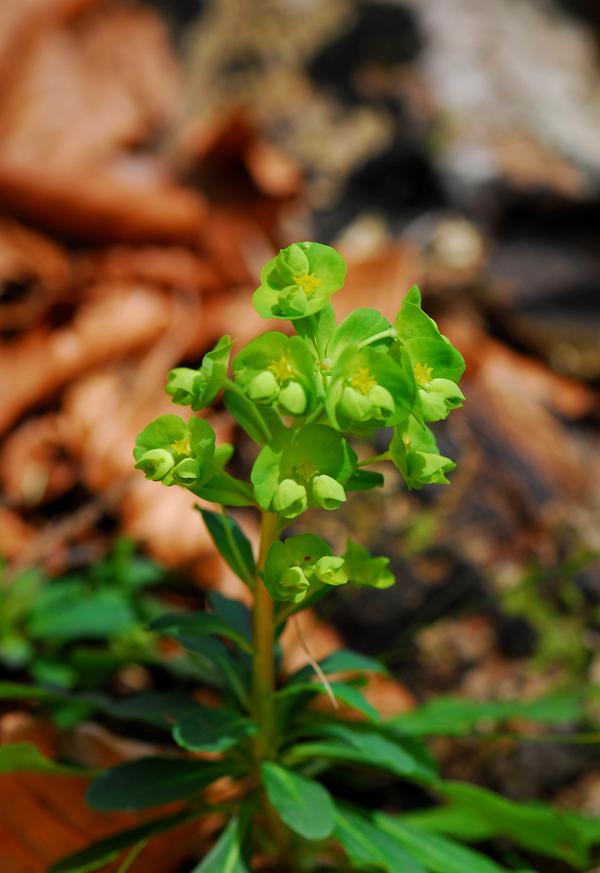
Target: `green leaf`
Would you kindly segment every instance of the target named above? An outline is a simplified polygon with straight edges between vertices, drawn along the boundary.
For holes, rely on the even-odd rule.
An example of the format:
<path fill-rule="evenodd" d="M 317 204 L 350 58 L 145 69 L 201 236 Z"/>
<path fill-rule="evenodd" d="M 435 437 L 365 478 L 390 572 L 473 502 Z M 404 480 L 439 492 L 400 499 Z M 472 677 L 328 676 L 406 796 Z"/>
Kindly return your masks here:
<path fill-rule="evenodd" d="M 391 587 L 396 581 L 395 577 L 389 568 L 390 558 L 383 556 L 372 556 L 367 549 L 348 538 L 344 561 L 344 566 L 350 582 L 365 587 L 384 589 Z"/>
<path fill-rule="evenodd" d="M 198 507 L 212 538 L 220 553 L 237 576 L 251 588 L 253 588 L 256 575 L 256 569 L 252 547 L 250 543 L 235 520 L 231 518 Z"/>
<path fill-rule="evenodd" d="M 236 745 L 242 740 L 256 732 L 256 728 L 249 719 L 231 711 L 206 707 L 202 707 L 200 712 L 195 713 L 192 717 L 185 717 L 178 722 L 173 730 L 173 737 L 180 746 L 194 752 L 223 752 Z"/>
<path fill-rule="evenodd" d="M 330 689 L 337 701 L 341 702 L 355 711 L 360 712 L 373 722 L 381 722 L 381 716 L 377 710 L 356 687 L 343 682 L 330 682 Z M 319 694 L 327 694 L 326 688 L 319 682 L 291 683 L 277 693 L 279 699 L 306 693 Z"/>
<path fill-rule="evenodd" d="M 228 638 L 235 642 L 245 653 L 252 654 L 252 646 L 245 637 L 216 614 L 203 612 L 196 613 L 170 613 L 152 622 L 150 626 L 153 630 L 160 631 L 178 640 L 187 648 L 194 652 L 196 639 L 203 636 L 220 636 Z"/>
<path fill-rule="evenodd" d="M 88 591 L 79 601 L 73 601 L 72 596 L 66 594 L 54 602 L 55 608 L 51 610 L 46 607 L 42 610 L 37 608 L 28 624 L 28 631 L 34 638 L 47 640 L 102 639 L 124 633 L 137 625 L 138 620 L 132 608 L 123 595 L 115 591 L 100 591 L 93 593 Z"/>
<path fill-rule="evenodd" d="M 560 859 L 576 866 L 586 866 L 589 862 L 589 846 L 600 842 L 600 823 L 596 820 L 587 818 L 568 812 L 561 812 L 543 804 L 527 803 L 517 803 L 485 789 L 459 782 L 446 782 L 439 785 L 438 790 L 451 804 L 471 814 L 473 821 L 489 825 L 495 835 L 506 837 L 521 847 L 540 854 Z"/>
<path fill-rule="evenodd" d="M 378 472 L 361 469 L 357 469 L 353 473 L 349 480 L 345 484 L 346 491 L 364 491 L 383 486 L 384 482 L 384 476 Z"/>
<path fill-rule="evenodd" d="M 502 722 L 515 717 L 525 718 L 537 723 L 548 724 L 559 724 L 576 720 L 583 715 L 584 710 L 582 697 L 578 694 L 553 694 L 531 701 L 493 701 L 481 702 L 451 697 L 437 697 L 418 709 L 392 719 L 388 724 L 402 734 L 421 736 L 432 736 L 436 735 L 457 736 L 467 735 L 476 730 L 479 722 L 488 721 Z"/>
<path fill-rule="evenodd" d="M 310 724 L 309 729 L 320 736 L 318 740 L 306 742 L 293 746 L 288 753 L 290 761 L 298 761 L 318 757 L 326 759 L 344 761 L 388 771 L 401 777 L 424 783 L 433 783 L 438 779 L 435 767 L 425 748 L 414 741 L 408 739 L 401 741 L 369 726 L 338 721 L 329 721 L 321 724 Z"/>
<path fill-rule="evenodd" d="M 334 808 L 330 795 L 323 786 L 316 782 L 271 762 L 265 762 L 261 768 L 263 782 L 269 799 L 283 821 L 296 833 L 308 840 L 317 840 L 326 838 L 332 833 L 334 822 Z"/>
<path fill-rule="evenodd" d="M 272 434 L 264 416 L 255 403 L 243 395 L 227 389 L 223 396 L 224 405 L 233 417 L 252 440 L 260 445 L 265 445 L 270 441 Z"/>
<path fill-rule="evenodd" d="M 163 833 L 199 816 L 198 811 L 185 810 L 168 816 L 164 816 L 129 829 L 117 833 L 93 843 L 82 850 L 76 852 L 56 862 L 48 869 L 47 873 L 88 873 L 95 870 L 117 858 L 122 851 L 155 835 Z"/>
<path fill-rule="evenodd" d="M 342 846 L 353 865 L 360 870 L 371 867 L 391 873 L 425 873 L 425 867 L 394 838 L 374 825 L 370 819 L 344 806 L 337 805 L 335 812 L 335 823 L 334 836 Z M 471 873 L 470 868 L 466 868 L 460 873 Z"/>
<path fill-rule="evenodd" d="M 95 775 L 98 771 L 60 764 L 44 756 L 33 743 L 19 743 L 0 745 L 0 773 L 27 772 L 41 772 L 56 775 L 79 776 L 88 778 Z"/>
<path fill-rule="evenodd" d="M 212 849 L 199 865 L 194 868 L 190 873 L 250 873 L 250 869 L 246 864 L 243 857 L 243 847 L 244 835 L 240 820 L 236 817 L 231 820 Z"/>
<path fill-rule="evenodd" d="M 228 506 L 255 506 L 254 494 L 250 486 L 246 483 L 225 472 L 217 472 L 202 484 L 189 486 L 189 491 L 210 502 Z"/>
<path fill-rule="evenodd" d="M 371 657 L 351 650 L 338 650 L 319 662 L 319 666 L 326 675 L 349 672 L 369 672 L 384 675 L 389 675 L 389 671 L 382 663 Z M 290 677 L 289 682 L 303 681 L 313 675 L 313 669 L 310 665 L 306 665 Z"/>
<path fill-rule="evenodd" d="M 120 764 L 106 771 L 91 784 L 86 795 L 87 801 L 93 808 L 104 811 L 135 811 L 189 798 L 229 772 L 231 768 L 226 764 L 165 757 L 148 757 Z"/>
<path fill-rule="evenodd" d="M 379 312 L 371 308 L 360 308 L 355 310 L 341 322 L 333 334 L 327 350 L 328 356 L 335 359 L 347 346 L 354 345 L 366 344 L 370 338 L 391 328 L 390 322 Z M 388 345 L 392 339 L 387 339 Z"/>
<path fill-rule="evenodd" d="M 394 817 L 377 812 L 373 817 L 375 823 L 380 829 L 394 837 L 400 844 L 423 864 L 430 873 L 508 873 L 505 869 L 477 852 L 436 834 L 425 832 L 403 823 Z"/>

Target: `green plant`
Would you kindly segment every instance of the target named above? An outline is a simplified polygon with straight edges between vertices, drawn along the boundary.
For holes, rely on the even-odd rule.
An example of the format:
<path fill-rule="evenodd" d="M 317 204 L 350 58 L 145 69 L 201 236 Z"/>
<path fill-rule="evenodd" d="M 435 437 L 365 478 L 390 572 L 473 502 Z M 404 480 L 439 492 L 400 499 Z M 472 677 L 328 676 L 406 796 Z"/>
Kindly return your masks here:
<path fill-rule="evenodd" d="M 221 704 L 212 707 L 188 698 L 150 695 L 129 702 L 117 715 L 170 730 L 177 746 L 194 754 L 150 757 L 121 764 L 100 774 L 89 787 L 88 802 L 98 810 L 138 810 L 176 801 L 184 806 L 99 842 L 53 866 L 52 873 L 85 873 L 131 850 L 120 869 L 124 870 L 151 835 L 210 812 L 221 814 L 222 826 L 213 847 L 193 873 L 346 871 L 352 869 L 398 873 L 496 873 L 507 868 L 464 843 L 503 837 L 527 851 L 559 858 L 579 869 L 588 862 L 590 846 L 600 840 L 600 827 L 590 820 L 541 807 L 514 804 L 482 789 L 442 780 L 423 740 L 428 734 L 467 731 L 480 717 L 504 720 L 511 714 L 505 705 L 483 711 L 450 700 L 444 707 L 384 721 L 360 690 L 367 673 L 386 671 L 378 662 L 352 651 L 340 651 L 289 676 L 281 676 L 279 638 L 288 620 L 338 586 L 350 583 L 380 589 L 395 583 L 386 558 L 371 556 L 363 545 L 349 541 L 343 555 L 334 555 L 327 541 L 312 533 L 283 535 L 291 523 L 308 509 L 336 510 L 350 493 L 380 487 L 384 475 L 367 467 L 386 461 L 396 464 L 410 489 L 445 482 L 454 462 L 440 455 L 427 422 L 443 419 L 464 400 L 457 383 L 465 367 L 461 356 L 422 309 L 419 289 L 411 288 L 393 325 L 373 309 L 358 309 L 338 325 L 329 299 L 343 284 L 346 266 L 337 251 L 314 242 L 287 247 L 265 266 L 253 303 L 262 316 L 292 320 L 294 336 L 270 330 L 236 353 L 229 370 L 232 341 L 224 336 L 196 370 L 180 367 L 170 373 L 167 390 L 175 402 L 202 411 L 221 393 L 226 408 L 259 448 L 248 482 L 226 471 L 233 447 L 216 444 L 215 433 L 205 419 L 163 415 L 140 433 L 134 452 L 137 468 L 167 486 L 179 485 L 222 507 L 221 513 L 199 509 L 218 550 L 252 593 L 253 607 L 214 595 L 210 611 L 166 614 L 151 623 L 154 630 L 177 640 L 190 653 L 212 663 Z M 380 786 L 399 779 L 446 803 L 409 816 L 361 809 L 334 795 L 335 774 L 343 772 L 375 780 Z M 24 744 L 0 752 L 0 769 L 64 770 Z M 238 522 L 224 510 L 226 506 L 255 508 L 261 515 L 260 545 L 256 557 Z M 387 451 L 360 460 L 352 446 L 353 438 L 367 438 L 380 428 L 393 429 Z M 550 722 L 577 717 L 579 702 L 564 700 L 527 709 L 531 717 Z M 330 697 L 329 709 L 311 707 L 320 694 Z M 46 697 L 45 689 L 27 689 L 20 696 Z"/>

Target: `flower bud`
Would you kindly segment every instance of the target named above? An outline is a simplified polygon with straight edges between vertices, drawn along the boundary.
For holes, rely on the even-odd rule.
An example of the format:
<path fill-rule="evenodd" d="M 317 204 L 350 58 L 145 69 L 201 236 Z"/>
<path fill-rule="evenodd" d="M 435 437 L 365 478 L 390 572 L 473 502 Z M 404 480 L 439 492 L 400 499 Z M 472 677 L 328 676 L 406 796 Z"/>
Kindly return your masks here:
<path fill-rule="evenodd" d="M 426 387 L 418 390 L 424 417 L 428 421 L 444 420 L 451 410 L 460 407 L 464 399 L 464 395 L 458 386 L 449 379 L 437 378 L 430 381 Z"/>
<path fill-rule="evenodd" d="M 337 586 L 344 584 L 349 580 L 344 568 L 344 560 L 342 557 L 330 556 L 323 556 L 315 563 L 314 570 L 315 574 L 318 580 L 325 584 Z"/>
<path fill-rule="evenodd" d="M 191 482 L 195 481 L 200 477 L 201 467 L 199 461 L 193 458 L 186 458 L 181 461 L 173 468 L 172 473 L 174 480 L 182 482 L 182 484 L 191 484 Z"/>
<path fill-rule="evenodd" d="M 306 274 L 309 270 L 309 263 L 305 253 L 300 246 L 296 244 L 292 244 L 281 251 L 277 259 L 277 265 L 278 271 L 283 280 L 291 284 L 296 276 Z"/>
<path fill-rule="evenodd" d="M 159 481 L 164 479 L 174 465 L 174 460 L 170 452 L 164 449 L 157 448 L 149 450 L 141 456 L 135 466 L 143 471 L 146 477 L 154 481 Z"/>
<path fill-rule="evenodd" d="M 312 481 L 312 493 L 314 501 L 322 508 L 330 510 L 336 510 L 342 503 L 346 501 L 346 497 L 344 489 L 338 481 L 327 475 L 316 475 Z"/>
<path fill-rule="evenodd" d="M 296 566 L 292 566 L 285 571 L 281 578 L 279 589 L 280 596 L 284 595 L 285 599 L 289 599 L 295 602 L 299 602 L 305 597 L 310 585 L 309 581 L 300 567 Z"/>
<path fill-rule="evenodd" d="M 250 382 L 248 386 L 248 395 L 250 399 L 258 402 L 269 403 L 273 401 L 277 396 L 279 392 L 279 385 L 273 373 L 267 370 L 257 374 Z"/>
<path fill-rule="evenodd" d="M 395 404 L 392 394 L 385 388 L 377 383 L 368 393 L 368 399 L 373 403 L 376 418 L 385 418 L 386 415 L 393 414 L 395 410 Z"/>
<path fill-rule="evenodd" d="M 302 314 L 305 312 L 308 300 L 305 292 L 303 288 L 297 285 L 291 285 L 283 290 L 281 293 L 281 302 L 285 302 L 286 306 L 295 313 Z"/>
<path fill-rule="evenodd" d="M 190 368 L 180 367 L 170 371 L 166 390 L 176 403 L 185 405 L 191 403 L 194 391 L 194 384 L 199 374 L 198 370 L 194 370 Z"/>
<path fill-rule="evenodd" d="M 307 496 L 306 489 L 294 480 L 289 478 L 281 481 L 276 491 L 273 501 L 273 509 L 286 518 L 293 518 L 305 511 L 307 507 Z"/>
<path fill-rule="evenodd" d="M 280 392 L 278 398 L 278 403 L 283 407 L 284 411 L 288 412 L 293 415 L 303 415 L 307 405 L 307 400 L 305 392 L 301 384 L 291 380 Z"/>
<path fill-rule="evenodd" d="M 346 386 L 343 390 L 339 406 L 341 410 L 348 418 L 359 421 L 365 421 L 372 417 L 374 407 L 372 402 L 368 396 L 350 386 Z"/>

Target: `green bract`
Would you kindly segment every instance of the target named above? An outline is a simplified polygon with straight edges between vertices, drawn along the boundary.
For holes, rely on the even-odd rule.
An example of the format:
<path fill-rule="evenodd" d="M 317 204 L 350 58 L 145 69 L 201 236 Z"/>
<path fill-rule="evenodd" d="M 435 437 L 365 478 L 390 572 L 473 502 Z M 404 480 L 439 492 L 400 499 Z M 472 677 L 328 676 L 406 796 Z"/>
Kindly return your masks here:
<path fill-rule="evenodd" d="M 182 405 L 190 405 L 193 410 L 200 410 L 211 404 L 220 390 L 226 383 L 228 362 L 233 340 L 229 336 L 225 336 L 220 339 L 212 350 L 205 355 L 199 370 L 183 367 L 177 368 L 171 371 L 168 377 L 167 392 L 172 396 L 173 402 Z"/>
<path fill-rule="evenodd" d="M 257 502 L 263 509 L 277 512 L 285 518 L 293 518 L 300 514 L 309 506 L 319 506 L 325 509 L 335 509 L 345 501 L 346 497 L 343 485 L 351 477 L 356 465 L 356 455 L 345 439 L 334 429 L 322 424 L 309 424 L 296 429 L 290 429 L 279 433 L 260 452 L 252 470 L 251 477 Z"/>
<path fill-rule="evenodd" d="M 187 487 L 201 485 L 208 481 L 216 470 L 215 453 L 215 434 L 208 422 L 194 417 L 187 422 L 177 415 L 163 415 L 147 426 L 138 436 L 134 453 L 137 468 L 141 469 L 147 478 L 161 481 L 166 485 L 180 484 Z"/>
<path fill-rule="evenodd" d="M 418 392 L 422 417 L 426 421 L 445 419 L 451 410 L 462 405 L 464 397 L 457 384 L 465 369 L 464 360 L 460 354 L 440 332 L 435 322 L 422 311 L 420 290 L 415 286 L 407 294 L 396 320 L 395 327 L 399 340 L 411 363 Z"/>
<path fill-rule="evenodd" d="M 350 581 L 361 586 L 383 589 L 390 587 L 395 583 L 395 577 L 389 569 L 389 557 L 373 557 L 367 549 L 348 539 L 344 560 L 344 569 Z"/>
<path fill-rule="evenodd" d="M 331 556 L 331 550 L 325 541 L 313 534 L 303 534 L 289 538 L 283 542 L 275 541 L 268 552 L 264 570 L 264 582 L 273 599 L 298 603 L 306 597 L 310 590 L 321 588 L 325 582 L 317 572 L 316 566 L 320 566 L 322 576 L 324 572 L 322 561 L 338 561 Z M 328 584 L 342 584 L 341 581 Z M 347 577 L 342 580 L 347 581 Z"/>
<path fill-rule="evenodd" d="M 434 435 L 428 427 L 420 424 L 412 418 L 404 429 L 397 428 L 390 445 L 390 455 L 393 462 L 401 472 L 409 489 L 417 489 L 429 484 L 446 484 L 448 480 L 445 474 L 454 469 L 456 465 L 451 459 L 440 455 Z"/>
<path fill-rule="evenodd" d="M 311 412 L 316 402 L 317 392 L 314 363 L 306 342 L 299 336 L 289 337 L 277 330 L 264 334 L 248 344 L 235 358 L 233 364 L 235 380 L 251 400 L 262 405 L 277 405 L 281 413 L 297 416 L 305 415 Z"/>
<path fill-rule="evenodd" d="M 329 246 L 314 242 L 302 242 L 293 244 L 281 250 L 277 256 L 267 263 L 261 272 L 261 284 L 254 294 L 253 303 L 258 313 L 266 318 L 274 317 L 295 320 L 317 313 L 328 304 L 332 295 L 342 287 L 346 272 L 346 265 L 339 253 Z"/>

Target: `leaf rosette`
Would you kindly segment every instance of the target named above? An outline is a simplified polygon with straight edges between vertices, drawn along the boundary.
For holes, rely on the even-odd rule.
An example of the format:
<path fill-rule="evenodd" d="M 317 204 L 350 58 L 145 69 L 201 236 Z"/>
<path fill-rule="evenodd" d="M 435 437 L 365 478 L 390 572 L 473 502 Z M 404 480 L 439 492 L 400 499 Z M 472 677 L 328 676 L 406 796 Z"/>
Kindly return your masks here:
<path fill-rule="evenodd" d="M 302 242 L 293 244 L 281 250 L 278 255 L 267 263 L 261 272 L 261 283 L 253 297 L 253 304 L 257 312 L 265 318 L 275 317 L 293 320 L 303 318 L 315 314 L 329 304 L 332 295 L 342 287 L 346 272 L 346 265 L 344 260 L 335 249 L 323 244 L 312 242 Z"/>
<path fill-rule="evenodd" d="M 310 424 L 295 430 L 286 430 L 276 435 L 271 442 L 260 451 L 252 470 L 251 477 L 257 502 L 264 509 L 279 513 L 285 518 L 294 518 L 310 507 L 319 507 L 330 510 L 337 509 L 346 499 L 344 486 L 356 468 L 356 454 L 345 439 L 336 431 L 326 425 Z"/>

